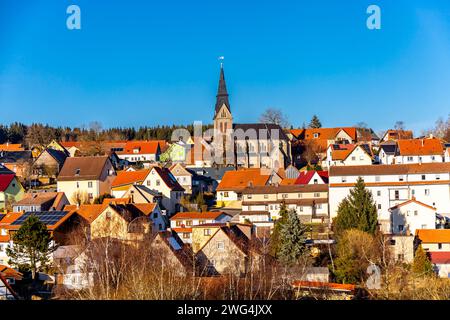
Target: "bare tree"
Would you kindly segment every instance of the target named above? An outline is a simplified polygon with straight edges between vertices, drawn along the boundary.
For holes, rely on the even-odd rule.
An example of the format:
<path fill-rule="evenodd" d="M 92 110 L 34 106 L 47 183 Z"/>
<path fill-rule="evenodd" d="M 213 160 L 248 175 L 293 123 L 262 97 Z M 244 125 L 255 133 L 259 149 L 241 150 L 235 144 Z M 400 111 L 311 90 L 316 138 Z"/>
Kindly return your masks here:
<path fill-rule="evenodd" d="M 261 115 L 259 119 L 260 123 L 275 124 L 279 125 L 283 128 L 286 128 L 290 126 L 290 124 L 287 118 L 282 112 L 280 109 L 272 108 L 267 108 Z"/>

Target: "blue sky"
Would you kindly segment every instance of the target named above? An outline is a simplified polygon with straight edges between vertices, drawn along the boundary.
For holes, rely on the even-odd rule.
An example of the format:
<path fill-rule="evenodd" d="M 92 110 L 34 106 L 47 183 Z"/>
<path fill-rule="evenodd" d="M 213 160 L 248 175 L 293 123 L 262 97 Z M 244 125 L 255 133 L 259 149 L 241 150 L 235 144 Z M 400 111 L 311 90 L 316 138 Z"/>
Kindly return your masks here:
<path fill-rule="evenodd" d="M 267 1 L 263 0 L 191 1 L 180 0 L 160 1 L 129 0 L 125 1 L 59 0 L 0 0 L 0 123 L 21 122 L 44 122 L 52 125 L 77 126 L 99 120 L 105 127 L 192 123 L 195 119 L 211 123 L 219 73 L 218 56 L 225 56 L 225 71 L 233 115 L 236 122 L 256 122 L 261 112 L 268 107 L 281 108 L 294 126 L 300 126 L 317 113 L 324 126 L 349 126 L 362 121 L 378 131 L 391 127 L 398 119 L 417 132 L 432 126 L 438 117 L 447 117 L 450 110 L 450 2 L 439 0 L 375 0 Z M 71 4 L 80 5 L 82 15 L 82 30 L 69 31 L 66 27 L 66 8 Z M 366 28 L 366 9 L 371 4 L 377 4 L 382 9 L 382 29 L 371 31 Z"/>

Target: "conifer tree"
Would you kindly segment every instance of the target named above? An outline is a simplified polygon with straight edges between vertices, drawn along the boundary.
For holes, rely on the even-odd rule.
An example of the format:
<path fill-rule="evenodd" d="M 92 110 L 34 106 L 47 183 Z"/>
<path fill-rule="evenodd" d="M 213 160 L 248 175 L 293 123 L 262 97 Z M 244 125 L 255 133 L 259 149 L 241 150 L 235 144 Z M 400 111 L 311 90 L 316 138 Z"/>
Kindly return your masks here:
<path fill-rule="evenodd" d="M 322 126 L 322 125 L 318 117 L 316 116 L 318 115 L 314 115 L 311 120 L 309 126 L 309 128 L 321 128 Z"/>
<path fill-rule="evenodd" d="M 347 197 L 339 204 L 337 216 L 334 221 L 335 232 L 338 234 L 345 230 L 352 229 L 357 229 L 373 235 L 377 231 L 378 218 L 376 206 L 373 200 L 372 193 L 366 189 L 363 179 L 359 176 L 354 188 L 350 192 L 349 196 Z"/>
<path fill-rule="evenodd" d="M 31 215 L 23 224 L 16 233 L 12 236 L 13 245 L 7 248 L 6 251 L 9 258 L 9 264 L 25 271 L 31 271 L 33 279 L 36 279 L 37 272 L 46 268 L 49 263 L 49 255 L 53 250 L 50 246 L 51 238 L 49 233 L 45 224 L 40 221 L 35 215 Z"/>
<path fill-rule="evenodd" d="M 307 228 L 302 224 L 296 212 L 292 210 L 287 213 L 285 223 L 282 224 L 280 232 L 280 243 L 278 257 L 281 262 L 287 265 L 294 264 L 303 255 L 306 250 L 306 243 L 305 245 Z"/>
<path fill-rule="evenodd" d="M 414 260 L 412 266 L 412 270 L 415 274 L 422 275 L 431 275 L 433 272 L 433 266 L 426 253 L 422 247 L 423 246 L 419 245 L 415 252 L 415 255 Z"/>
<path fill-rule="evenodd" d="M 276 220 L 274 224 L 274 228 L 270 238 L 270 253 L 273 257 L 277 257 L 278 253 L 279 253 L 280 243 L 281 239 L 280 238 L 282 226 L 284 225 L 286 221 L 287 213 L 288 212 L 285 204 L 283 203 L 280 207 L 279 214 L 280 218 Z"/>

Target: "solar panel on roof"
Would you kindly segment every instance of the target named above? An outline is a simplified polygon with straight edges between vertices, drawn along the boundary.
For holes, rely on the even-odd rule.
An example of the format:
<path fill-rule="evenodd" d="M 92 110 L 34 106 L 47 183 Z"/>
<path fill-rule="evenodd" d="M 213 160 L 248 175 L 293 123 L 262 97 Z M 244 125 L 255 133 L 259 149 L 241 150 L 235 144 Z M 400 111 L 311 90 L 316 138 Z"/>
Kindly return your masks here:
<path fill-rule="evenodd" d="M 32 215 L 34 215 L 39 218 L 39 220 L 43 223 L 47 225 L 54 225 L 65 216 L 67 215 L 68 211 L 43 211 L 41 212 L 26 212 L 11 224 L 12 225 L 21 225 Z"/>

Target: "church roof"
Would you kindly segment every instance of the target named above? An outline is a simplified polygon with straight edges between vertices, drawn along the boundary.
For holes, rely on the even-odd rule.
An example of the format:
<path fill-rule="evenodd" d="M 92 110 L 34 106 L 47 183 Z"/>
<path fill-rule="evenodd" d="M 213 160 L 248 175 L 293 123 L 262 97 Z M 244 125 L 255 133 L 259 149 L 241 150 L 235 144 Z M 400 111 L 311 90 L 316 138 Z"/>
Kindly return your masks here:
<path fill-rule="evenodd" d="M 224 103 L 230 112 L 231 112 L 230 105 L 228 97 L 229 96 L 227 92 L 226 84 L 223 67 L 221 67 L 219 83 L 217 96 L 216 97 L 215 114 L 217 114 L 222 106 Z"/>
<path fill-rule="evenodd" d="M 283 130 L 279 125 L 275 124 L 253 123 L 255 124 L 233 124 L 233 128 L 235 132 L 239 129 L 243 130 L 247 134 L 251 133 L 247 130 L 255 130 L 256 134 L 256 137 L 258 140 L 275 138 L 275 136 L 273 137 L 274 132 L 278 131 L 278 140 L 288 140 L 288 138 Z"/>

